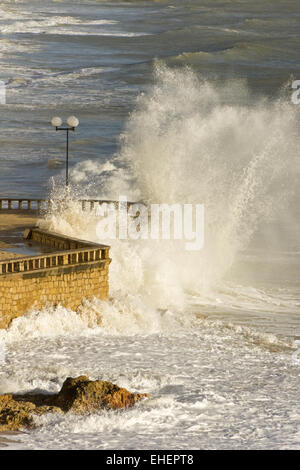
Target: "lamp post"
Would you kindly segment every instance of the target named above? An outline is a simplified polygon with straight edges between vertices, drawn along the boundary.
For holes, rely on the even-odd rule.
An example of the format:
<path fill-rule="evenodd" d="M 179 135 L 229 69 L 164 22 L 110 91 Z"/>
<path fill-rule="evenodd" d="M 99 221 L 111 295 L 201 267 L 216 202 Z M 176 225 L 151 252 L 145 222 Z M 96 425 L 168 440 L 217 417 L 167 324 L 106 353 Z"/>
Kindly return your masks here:
<path fill-rule="evenodd" d="M 62 119 L 59 117 L 53 117 L 51 121 L 51 123 L 56 129 L 56 131 L 66 131 L 66 187 L 70 186 L 69 185 L 69 131 L 75 131 L 76 127 L 79 125 L 79 121 L 75 116 L 71 116 L 67 119 L 67 123 L 69 127 L 61 127 L 62 123 Z"/>

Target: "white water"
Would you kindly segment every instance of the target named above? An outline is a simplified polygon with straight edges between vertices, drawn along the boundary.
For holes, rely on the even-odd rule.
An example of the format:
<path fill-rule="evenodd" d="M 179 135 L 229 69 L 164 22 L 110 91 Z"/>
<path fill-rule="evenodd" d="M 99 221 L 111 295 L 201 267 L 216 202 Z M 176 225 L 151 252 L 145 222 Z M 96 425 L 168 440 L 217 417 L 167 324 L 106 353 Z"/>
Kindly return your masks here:
<path fill-rule="evenodd" d="M 140 99 L 121 140 L 121 152 L 108 164 L 81 163 L 73 171 L 73 181 L 99 197 L 117 199 L 120 194 L 136 200 L 172 203 L 204 203 L 206 210 L 206 245 L 198 254 L 185 252 L 179 242 L 101 240 L 110 244 L 112 261 L 110 271 L 111 299 L 107 302 L 87 300 L 77 313 L 61 307 L 36 311 L 13 321 L 9 329 L 0 333 L 6 348 L 6 362 L 1 371 L 0 392 L 37 390 L 58 391 L 65 377 L 84 374 L 113 381 L 134 391 L 150 392 L 151 398 L 124 412 L 103 412 L 85 417 L 48 415 L 37 419 L 37 430 L 17 436 L 19 443 L 10 445 L 15 448 L 146 448 L 150 449 L 171 448 L 299 448 L 299 366 L 291 360 L 296 348 L 294 341 L 299 332 L 299 290 L 288 260 L 290 255 L 298 266 L 297 251 L 288 246 L 287 257 L 282 250 L 279 256 L 253 242 L 252 250 L 246 251 L 257 229 L 266 234 L 265 226 L 288 212 L 288 221 L 292 220 L 290 201 L 298 195 L 293 175 L 298 171 L 295 108 L 282 99 L 246 104 L 248 91 L 239 83 L 218 87 L 198 80 L 190 71 L 174 71 L 158 66 L 155 85 Z M 61 212 L 49 213 L 39 226 L 75 237 L 96 241 L 96 213 L 83 213 L 74 200 Z M 251 270 L 260 275 L 260 262 L 287 275 L 279 284 L 266 275 L 258 286 L 251 284 Z M 98 176 L 98 187 L 83 186 L 93 172 Z M 286 236 L 278 240 L 274 233 L 271 242 L 286 245 Z M 229 104 L 234 95 L 237 105 Z"/>
<path fill-rule="evenodd" d="M 97 36 L 129 36 L 143 36 L 145 33 L 137 33 L 106 29 L 106 26 L 116 25 L 120 22 L 118 21 L 108 19 L 94 20 L 89 20 L 85 21 L 75 17 L 69 16 L 53 16 L 45 15 L 44 17 L 39 13 L 33 21 L 31 17 L 25 18 L 17 18 L 17 20 L 7 24 L 7 21 L 0 24 L 1 34 L 26 33 L 42 34 L 46 33 L 49 35 L 69 35 L 73 36 L 82 35 L 86 36 L 90 35 Z M 11 15 L 7 11 L 3 19 L 16 19 L 15 14 Z M 0 22 L 2 19 L 2 13 L 0 10 L 1 17 Z M 105 27 L 101 29 L 98 27 Z"/>
<path fill-rule="evenodd" d="M 271 102 L 259 101 L 250 106 L 241 102 L 248 97 L 248 91 L 242 83 L 224 84 L 218 88 L 207 82 L 198 80 L 191 71 L 170 70 L 163 66 L 156 66 L 156 83 L 148 94 L 139 98 L 136 111 L 130 116 L 125 133 L 121 138 L 121 152 L 111 161 L 103 164 L 90 161 L 77 164 L 72 174 L 73 181 L 85 191 L 91 178 L 97 176 L 97 186 L 91 189 L 97 198 L 116 200 L 123 195 L 129 200 L 142 200 L 148 203 L 189 203 L 205 205 L 205 245 L 202 251 L 190 253 L 184 251 L 182 242 L 119 241 L 103 240 L 112 245 L 112 270 L 117 288 L 127 293 L 136 294 L 145 288 L 157 307 L 165 307 L 166 303 L 161 304 L 156 287 L 169 293 L 167 301 L 174 305 L 174 293 L 214 289 L 219 280 L 223 278 L 235 259 L 237 253 L 247 247 L 259 225 L 260 229 L 284 215 L 286 222 L 291 211 L 289 203 L 299 195 L 295 176 L 299 170 L 296 107 L 280 98 Z M 62 214 L 49 214 L 42 226 L 77 237 L 97 241 L 96 226 L 99 219 L 92 213 L 83 218 L 79 207 L 73 202 Z M 122 274 L 130 259 L 131 268 L 125 278 Z M 233 95 L 237 103 L 234 107 L 228 103 Z M 55 188 L 54 196 L 59 196 L 62 188 Z M 118 270 L 122 277 L 116 277 Z M 276 240 L 275 232 L 271 237 Z M 80 196 L 85 197 L 81 189 Z"/>

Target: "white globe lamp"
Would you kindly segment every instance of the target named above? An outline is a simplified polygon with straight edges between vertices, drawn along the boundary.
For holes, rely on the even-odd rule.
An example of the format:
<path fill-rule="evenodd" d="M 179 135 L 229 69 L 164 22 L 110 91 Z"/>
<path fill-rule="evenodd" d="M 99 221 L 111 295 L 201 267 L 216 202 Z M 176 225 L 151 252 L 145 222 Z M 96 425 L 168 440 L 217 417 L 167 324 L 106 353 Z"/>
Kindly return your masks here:
<path fill-rule="evenodd" d="M 59 117 L 53 117 L 51 121 L 51 123 L 54 127 L 58 127 L 61 126 L 62 122 L 62 119 Z"/>
<path fill-rule="evenodd" d="M 79 125 L 79 121 L 75 116 L 71 116 L 67 119 L 67 123 L 70 127 L 75 128 Z"/>

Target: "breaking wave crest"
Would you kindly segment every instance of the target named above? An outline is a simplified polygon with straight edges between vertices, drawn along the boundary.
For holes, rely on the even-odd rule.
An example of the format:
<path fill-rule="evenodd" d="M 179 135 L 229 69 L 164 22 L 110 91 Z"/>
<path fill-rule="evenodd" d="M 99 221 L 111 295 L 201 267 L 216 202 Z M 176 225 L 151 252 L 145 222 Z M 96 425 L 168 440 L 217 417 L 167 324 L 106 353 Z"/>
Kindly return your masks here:
<path fill-rule="evenodd" d="M 41 227 L 78 238 L 111 244 L 110 287 L 111 300 L 107 302 L 87 301 L 77 314 L 62 308 L 29 313 L 26 317 L 14 320 L 8 333 L 13 338 L 32 335 L 32 320 L 37 335 L 76 334 L 83 330 L 110 332 L 116 334 L 140 334 L 171 332 L 192 326 L 196 316 L 186 313 L 190 295 L 217 298 L 211 294 L 218 291 L 238 252 L 246 248 L 259 224 L 277 215 L 280 207 L 285 207 L 296 186 L 296 180 L 292 175 L 298 167 L 295 121 L 295 108 L 283 99 L 270 102 L 242 103 L 248 91 L 241 83 L 229 83 L 220 88 L 209 82 L 200 80 L 188 69 L 179 71 L 158 64 L 156 68 L 156 81 L 152 88 L 138 99 L 135 111 L 131 114 L 121 141 L 121 151 L 108 163 L 85 162 L 77 164 L 72 174 L 74 196 L 69 199 L 60 211 L 51 211 L 39 223 Z M 95 211 L 84 212 L 76 199 L 78 195 L 82 198 L 91 196 L 98 199 L 118 199 L 120 195 L 126 195 L 129 200 L 142 200 L 147 203 L 203 203 L 205 207 L 205 247 L 197 253 L 184 250 L 182 241 L 136 240 L 98 240 L 96 230 L 99 219 Z M 99 185 L 85 185 L 93 172 Z M 64 192 L 57 185 L 52 196 L 58 197 Z M 233 105 L 231 97 L 239 97 L 240 101 Z"/>
<path fill-rule="evenodd" d="M 174 292 L 181 292 L 180 299 L 187 290 L 198 291 L 214 288 L 231 266 L 237 253 L 247 247 L 259 224 L 266 222 L 277 216 L 283 206 L 288 211 L 289 198 L 296 190 L 297 185 L 295 175 L 299 168 L 297 150 L 296 107 L 282 98 L 271 101 L 262 100 L 254 103 L 246 102 L 249 97 L 247 88 L 241 83 L 228 83 L 218 87 L 207 81 L 198 79 L 192 71 L 171 69 L 159 64 L 156 68 L 156 82 L 150 90 L 138 98 L 136 108 L 129 118 L 126 129 L 121 139 L 121 151 L 109 163 L 103 164 L 88 162 L 78 164 L 73 171 L 74 186 L 87 184 L 93 171 L 99 183 L 91 189 L 93 197 L 118 200 L 120 195 L 126 195 L 129 200 L 142 200 L 148 204 L 155 203 L 205 204 L 205 246 L 201 251 L 190 253 L 183 250 L 181 242 L 167 242 L 102 240 L 112 245 L 111 281 L 113 292 L 117 289 L 129 293 L 147 293 L 165 308 L 168 303 L 168 298 L 161 304 L 156 288 L 169 291 L 169 299 L 172 303 Z M 70 203 L 63 213 L 49 213 L 43 226 L 75 236 L 96 241 L 96 231 L 97 217 L 93 213 L 83 216 L 75 201 Z M 56 188 L 56 196 L 62 189 Z"/>
<path fill-rule="evenodd" d="M 60 337 L 68 338 L 99 336 L 120 336 L 124 337 L 153 335 L 185 338 L 188 334 L 191 339 L 194 335 L 206 338 L 206 336 L 229 338 L 232 343 L 241 343 L 251 348 L 255 347 L 271 352 L 291 352 L 293 347 L 292 339 L 280 337 L 274 334 L 261 332 L 255 329 L 222 321 L 208 319 L 190 311 L 180 312 L 158 309 L 151 309 L 144 304 L 141 299 L 129 296 L 125 298 L 121 296 L 105 302 L 97 299 L 85 300 L 76 312 L 61 306 L 45 308 L 41 310 L 33 310 L 18 318 L 14 319 L 7 330 L 0 330 L 0 338 L 1 344 L 8 345 L 21 342 L 24 344 L 33 340 L 50 339 L 57 341 Z"/>

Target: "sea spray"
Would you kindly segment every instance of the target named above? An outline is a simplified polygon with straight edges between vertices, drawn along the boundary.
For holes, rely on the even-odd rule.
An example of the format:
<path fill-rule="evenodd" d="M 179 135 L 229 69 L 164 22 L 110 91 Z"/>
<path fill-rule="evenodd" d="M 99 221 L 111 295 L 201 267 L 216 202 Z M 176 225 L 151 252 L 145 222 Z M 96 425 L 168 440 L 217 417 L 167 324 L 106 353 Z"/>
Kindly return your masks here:
<path fill-rule="evenodd" d="M 258 226 L 269 222 L 281 209 L 288 210 L 288 198 L 296 189 L 295 175 L 299 170 L 296 133 L 296 107 L 284 99 L 269 101 L 244 102 L 249 96 L 247 88 L 239 82 L 226 83 L 221 87 L 200 79 L 189 69 L 182 70 L 170 69 L 160 64 L 155 67 L 155 83 L 147 92 L 138 97 L 136 107 L 128 119 L 125 132 L 121 137 L 121 150 L 108 164 L 96 164 L 92 162 L 79 163 L 73 171 L 73 192 L 78 191 L 76 182 L 80 181 L 80 196 L 86 179 L 93 169 L 95 173 L 99 173 L 99 193 L 94 186 L 93 197 L 118 200 L 122 192 L 131 200 L 141 200 L 149 204 L 154 203 L 205 204 L 205 245 L 199 252 L 189 253 L 183 250 L 182 241 L 124 240 L 97 240 L 96 228 L 98 219 L 95 212 L 83 214 L 80 205 L 71 199 L 60 213 L 50 212 L 40 225 L 66 234 L 112 245 L 111 284 L 111 294 L 118 292 L 141 296 L 146 303 L 158 308 L 183 307 L 186 292 L 201 292 L 215 289 L 231 266 L 238 252 L 246 248 Z M 59 191 L 56 187 L 56 198 Z"/>

